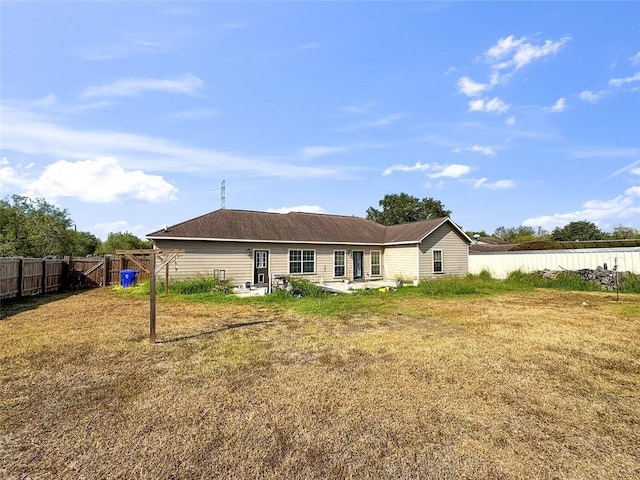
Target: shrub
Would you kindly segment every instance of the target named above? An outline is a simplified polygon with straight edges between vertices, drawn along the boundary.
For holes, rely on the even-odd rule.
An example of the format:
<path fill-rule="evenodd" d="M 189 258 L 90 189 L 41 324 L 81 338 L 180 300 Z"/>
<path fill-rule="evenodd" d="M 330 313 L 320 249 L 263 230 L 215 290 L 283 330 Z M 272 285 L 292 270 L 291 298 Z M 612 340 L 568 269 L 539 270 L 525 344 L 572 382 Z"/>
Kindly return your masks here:
<path fill-rule="evenodd" d="M 326 292 L 319 286 L 314 284 L 306 279 L 298 279 L 290 277 L 288 280 L 291 287 L 291 293 L 305 297 L 318 297 L 325 296 Z"/>
<path fill-rule="evenodd" d="M 211 276 L 196 277 L 198 278 L 171 281 L 169 285 L 169 292 L 184 295 L 221 292 L 227 292 L 231 291 L 231 280 L 222 281 Z M 158 291 L 163 292 L 165 291 L 164 281 L 159 283 Z"/>
<path fill-rule="evenodd" d="M 554 278 L 544 276 L 539 272 L 522 272 L 520 269 L 509 273 L 504 282 L 515 286 L 534 288 L 550 288 L 562 290 L 577 291 L 596 291 L 601 290 L 600 286 L 594 283 L 584 279 L 578 274 L 574 272 L 560 272 Z"/>
<path fill-rule="evenodd" d="M 640 293 L 640 275 L 631 273 L 624 276 L 625 277 L 621 276 L 620 282 L 620 286 L 619 291 L 625 293 Z"/>
<path fill-rule="evenodd" d="M 533 288 L 541 288 L 548 287 L 548 279 L 543 278 L 540 274 L 531 272 L 527 273 L 520 270 L 516 270 L 511 272 L 510 272 L 505 280 L 505 283 L 510 284 L 517 286 Z"/>
<path fill-rule="evenodd" d="M 478 275 L 479 279 L 484 280 L 482 281 L 487 281 L 494 280 L 490 271 L 486 269 L 483 269 Z"/>

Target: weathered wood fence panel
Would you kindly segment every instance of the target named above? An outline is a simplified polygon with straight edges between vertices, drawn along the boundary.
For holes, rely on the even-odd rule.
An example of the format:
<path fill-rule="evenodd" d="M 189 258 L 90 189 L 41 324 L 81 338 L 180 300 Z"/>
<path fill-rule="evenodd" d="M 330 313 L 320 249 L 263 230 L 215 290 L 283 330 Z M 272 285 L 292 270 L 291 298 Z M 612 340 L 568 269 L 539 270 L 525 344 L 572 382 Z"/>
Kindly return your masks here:
<path fill-rule="evenodd" d="M 44 293 L 49 293 L 59 291 L 64 288 L 64 283 L 67 270 L 67 264 L 62 260 L 54 259 L 56 260 L 45 260 L 44 277 Z"/>
<path fill-rule="evenodd" d="M 25 258 L 22 261 L 22 281 L 21 296 L 28 296 L 42 293 L 43 263 L 43 259 Z"/>
<path fill-rule="evenodd" d="M 121 280 L 120 275 L 121 270 L 135 270 L 139 271 L 137 278 L 140 282 L 148 280 L 149 276 L 148 272 L 149 258 L 135 258 L 136 262 L 120 256 L 115 256 L 107 255 L 103 257 L 67 257 L 66 261 L 69 263 L 70 283 L 72 287 L 89 287 L 115 285 L 119 284 Z"/>
<path fill-rule="evenodd" d="M 135 270 L 139 272 L 137 278 L 140 283 L 149 280 L 149 255 L 134 255 L 129 258 L 119 255 L 115 256 L 107 255 L 103 257 L 67 257 L 63 259 L 44 259 L 0 257 L 0 299 L 5 299 L 54 292 L 69 288 L 85 288 L 120 284 L 120 270 Z"/>
<path fill-rule="evenodd" d="M 0 258 L 0 299 L 8 298 L 12 298 L 20 296 L 21 282 L 21 259 L 17 258 Z"/>
<path fill-rule="evenodd" d="M 63 289 L 66 269 L 64 260 L 54 259 L 12 258 L 0 258 L 0 299 L 34 295 L 44 293 L 58 291 Z"/>

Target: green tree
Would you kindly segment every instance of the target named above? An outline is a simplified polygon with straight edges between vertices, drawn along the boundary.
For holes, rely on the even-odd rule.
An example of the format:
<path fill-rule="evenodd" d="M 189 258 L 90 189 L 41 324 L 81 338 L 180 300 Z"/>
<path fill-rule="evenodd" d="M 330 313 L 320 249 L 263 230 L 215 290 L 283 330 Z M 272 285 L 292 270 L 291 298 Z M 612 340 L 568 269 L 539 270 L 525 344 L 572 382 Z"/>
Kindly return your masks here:
<path fill-rule="evenodd" d="M 580 240 L 578 241 L 600 240 L 604 239 L 606 235 L 594 223 L 587 221 L 575 221 L 568 224 L 561 228 L 557 226 L 552 233 L 552 239 L 558 241 L 573 241 Z"/>
<path fill-rule="evenodd" d="M 76 231 L 70 232 L 71 244 L 72 246 L 69 254 L 75 256 L 82 256 L 95 255 L 102 243 L 101 240 L 94 235 L 88 232 Z"/>
<path fill-rule="evenodd" d="M 66 210 L 62 210 L 42 199 L 33 200 L 27 197 L 16 195 L 0 200 L 0 254 L 8 256 L 40 257 L 51 256 L 60 256 L 71 252 L 71 227 L 72 223 Z"/>
<path fill-rule="evenodd" d="M 613 228 L 610 238 L 618 240 L 629 239 L 636 239 L 640 238 L 640 229 L 619 225 Z"/>
<path fill-rule="evenodd" d="M 533 241 L 545 240 L 550 238 L 549 233 L 545 230 L 541 228 L 534 229 L 533 227 L 526 226 L 511 227 L 507 228 L 503 226 L 498 227 L 494 232 L 494 236 L 502 239 L 511 243 L 523 243 Z"/>
<path fill-rule="evenodd" d="M 403 193 L 398 194 L 386 194 L 383 199 L 378 202 L 383 210 L 378 210 L 372 207 L 368 208 L 366 214 L 367 219 L 383 225 L 394 225 L 436 218 L 447 217 L 451 215 L 451 211 L 447 210 L 441 202 L 430 197 L 424 198 L 421 200 L 416 197 Z"/>
<path fill-rule="evenodd" d="M 99 255 L 108 254 L 114 254 L 118 250 L 148 249 L 152 247 L 152 242 L 143 240 L 128 232 L 113 232 L 108 234 L 107 240 L 101 244 L 96 253 Z"/>
<path fill-rule="evenodd" d="M 482 230 L 478 231 L 465 231 L 465 234 L 470 238 L 474 238 L 475 235 L 478 235 L 480 237 L 488 237 L 490 236 L 486 231 Z"/>

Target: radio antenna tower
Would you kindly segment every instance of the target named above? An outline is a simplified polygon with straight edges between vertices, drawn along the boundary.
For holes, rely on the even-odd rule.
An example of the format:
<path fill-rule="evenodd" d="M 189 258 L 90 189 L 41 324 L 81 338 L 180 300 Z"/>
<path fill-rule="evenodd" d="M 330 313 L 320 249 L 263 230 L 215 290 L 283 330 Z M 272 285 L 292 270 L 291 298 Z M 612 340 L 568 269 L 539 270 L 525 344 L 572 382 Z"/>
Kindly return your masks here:
<path fill-rule="evenodd" d="M 225 209 L 225 180 L 223 180 L 221 186 L 221 209 Z"/>

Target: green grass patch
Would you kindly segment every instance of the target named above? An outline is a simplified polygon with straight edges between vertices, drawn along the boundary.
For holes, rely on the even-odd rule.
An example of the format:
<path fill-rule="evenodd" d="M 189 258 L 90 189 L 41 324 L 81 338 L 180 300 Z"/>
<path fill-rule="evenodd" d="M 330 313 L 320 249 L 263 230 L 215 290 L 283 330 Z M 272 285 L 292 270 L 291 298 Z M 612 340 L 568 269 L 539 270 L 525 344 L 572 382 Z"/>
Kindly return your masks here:
<path fill-rule="evenodd" d="M 621 278 L 620 285 L 620 292 L 627 293 L 640 293 L 640 275 L 636 274 L 628 274 Z"/>
<path fill-rule="evenodd" d="M 577 274 L 570 272 L 561 272 L 554 278 L 549 278 L 543 277 L 539 272 L 522 272 L 520 269 L 509 273 L 504 283 L 515 287 L 525 288 L 547 288 L 568 291 L 601 291 L 601 287 L 592 282 L 585 280 Z"/>

